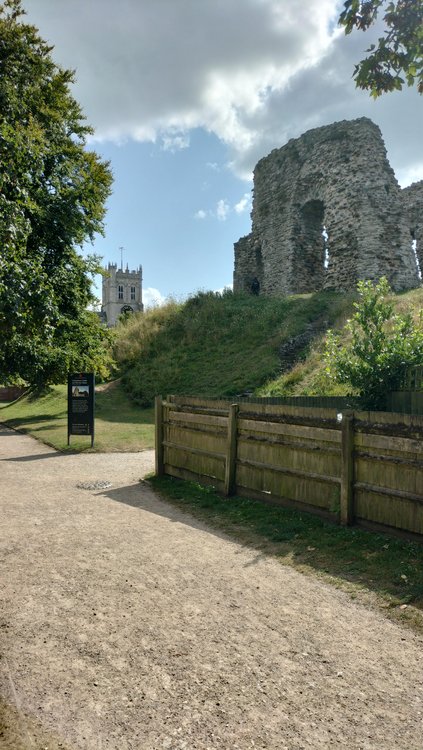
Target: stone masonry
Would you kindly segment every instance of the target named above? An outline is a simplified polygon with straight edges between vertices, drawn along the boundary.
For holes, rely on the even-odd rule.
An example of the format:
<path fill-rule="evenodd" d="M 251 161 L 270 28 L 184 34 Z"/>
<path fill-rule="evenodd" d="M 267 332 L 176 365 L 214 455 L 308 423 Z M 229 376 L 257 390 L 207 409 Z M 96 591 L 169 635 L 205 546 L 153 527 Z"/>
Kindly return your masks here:
<path fill-rule="evenodd" d="M 412 238 L 417 241 L 417 255 L 423 270 L 423 181 L 401 191 L 388 160 L 380 130 L 370 119 L 361 118 L 353 121 L 343 121 L 309 131 L 259 161 L 254 171 L 254 193 L 251 234 L 240 239 L 235 245 L 234 291 L 251 290 L 253 281 L 261 294 L 273 295 L 306 293 L 324 289 L 341 291 L 355 288 L 359 279 L 377 279 L 385 275 L 395 291 L 418 287 L 420 282 Z"/>
<path fill-rule="evenodd" d="M 126 312 L 143 312 L 142 291 L 142 270 L 141 266 L 136 270 L 130 271 L 127 265 L 125 270 L 122 268 L 118 269 L 116 264 L 109 263 L 102 281 L 102 300 L 101 317 L 108 327 L 115 326 L 120 315 Z"/>
<path fill-rule="evenodd" d="M 416 244 L 416 253 L 421 270 L 423 273 L 423 179 L 402 190 L 403 203 L 405 208 L 407 220 L 410 228 L 411 235 Z"/>

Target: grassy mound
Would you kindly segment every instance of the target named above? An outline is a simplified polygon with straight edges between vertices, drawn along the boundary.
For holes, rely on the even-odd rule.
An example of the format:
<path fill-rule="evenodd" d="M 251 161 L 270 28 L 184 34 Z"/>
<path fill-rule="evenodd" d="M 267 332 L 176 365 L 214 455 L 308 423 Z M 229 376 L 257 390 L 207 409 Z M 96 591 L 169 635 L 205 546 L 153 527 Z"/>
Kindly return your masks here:
<path fill-rule="evenodd" d="M 123 373 L 123 381 L 131 397 L 140 405 L 149 405 L 156 394 L 187 394 L 214 397 L 232 397 L 243 392 L 270 389 L 269 383 L 279 378 L 281 371 L 281 346 L 298 341 L 295 357 L 305 357 L 310 347 L 310 341 L 347 314 L 351 310 L 352 296 L 331 293 L 320 293 L 279 298 L 235 294 L 226 290 L 223 294 L 211 292 L 200 293 L 184 303 L 171 302 L 166 305 L 129 318 L 118 327 L 115 354 Z"/>

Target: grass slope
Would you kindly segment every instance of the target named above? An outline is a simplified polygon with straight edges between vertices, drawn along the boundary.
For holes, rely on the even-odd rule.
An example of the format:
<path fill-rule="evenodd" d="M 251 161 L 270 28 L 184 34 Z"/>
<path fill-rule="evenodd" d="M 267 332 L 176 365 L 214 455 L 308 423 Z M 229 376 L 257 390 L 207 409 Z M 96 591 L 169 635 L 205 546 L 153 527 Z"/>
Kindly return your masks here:
<path fill-rule="evenodd" d="M 96 391 L 95 406 L 95 435 L 94 450 L 102 452 L 119 451 L 138 451 L 154 447 L 154 409 L 141 409 L 132 404 L 119 381 L 101 387 Z M 16 402 L 0 408 L 0 423 L 27 433 L 61 451 L 72 451 L 91 450 L 89 437 L 71 437 L 70 447 L 67 446 L 67 386 L 61 385 L 50 388 L 45 394 L 36 397 L 29 395 Z"/>
<path fill-rule="evenodd" d="M 201 293 L 182 304 L 173 302 L 140 315 L 131 317 L 118 328 L 115 355 L 124 373 L 123 380 L 132 398 L 141 405 L 150 405 L 155 395 L 168 393 L 198 395 L 213 397 L 231 397 L 248 390 L 255 390 L 278 377 L 281 369 L 279 351 L 283 343 L 303 333 L 309 325 L 331 327 L 351 309 L 352 296 L 329 293 L 320 293 L 280 298 L 256 297 L 225 292 L 221 293 Z"/>
<path fill-rule="evenodd" d="M 325 370 L 325 362 L 323 358 L 323 353 L 325 346 L 325 338 L 323 334 L 315 340 L 304 358 L 297 362 L 291 370 L 271 379 L 256 391 L 258 396 L 287 396 L 306 395 L 310 396 L 321 395 L 345 395 L 348 391 L 348 387 L 335 384 L 328 377 Z M 398 313 L 412 312 L 416 323 L 423 309 L 423 287 L 399 294 L 394 297 L 394 304 Z M 349 299 L 336 323 L 336 327 L 342 327 L 346 321 L 347 316 L 351 315 L 352 309 L 352 298 Z"/>

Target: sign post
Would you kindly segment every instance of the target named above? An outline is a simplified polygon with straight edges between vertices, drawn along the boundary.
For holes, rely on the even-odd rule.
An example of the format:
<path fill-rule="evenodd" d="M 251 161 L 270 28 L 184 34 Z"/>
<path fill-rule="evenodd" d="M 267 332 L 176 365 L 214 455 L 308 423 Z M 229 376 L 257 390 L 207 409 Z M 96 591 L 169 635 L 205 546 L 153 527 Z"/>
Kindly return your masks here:
<path fill-rule="evenodd" d="M 95 380 L 93 373 L 81 373 L 68 376 L 68 446 L 70 443 L 70 435 L 91 435 L 91 447 L 93 447 L 94 441 L 94 402 Z"/>

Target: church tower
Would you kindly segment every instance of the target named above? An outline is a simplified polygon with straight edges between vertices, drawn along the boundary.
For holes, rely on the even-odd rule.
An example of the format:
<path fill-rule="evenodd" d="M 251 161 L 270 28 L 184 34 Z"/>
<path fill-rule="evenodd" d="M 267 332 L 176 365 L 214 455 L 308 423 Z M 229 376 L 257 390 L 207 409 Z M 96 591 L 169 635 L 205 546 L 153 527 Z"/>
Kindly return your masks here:
<path fill-rule="evenodd" d="M 106 269 L 107 275 L 103 277 L 102 286 L 102 303 L 101 316 L 109 328 L 115 326 L 120 315 L 126 312 L 143 312 L 142 293 L 142 269 L 141 265 L 136 271 L 129 271 L 128 264 L 124 272 L 123 268 L 118 269 L 116 264 L 109 263 Z"/>

